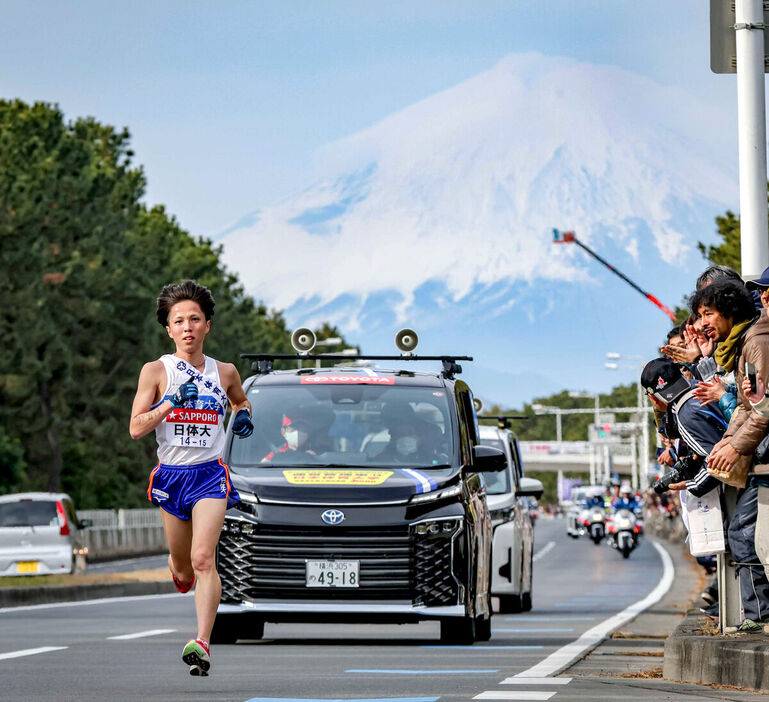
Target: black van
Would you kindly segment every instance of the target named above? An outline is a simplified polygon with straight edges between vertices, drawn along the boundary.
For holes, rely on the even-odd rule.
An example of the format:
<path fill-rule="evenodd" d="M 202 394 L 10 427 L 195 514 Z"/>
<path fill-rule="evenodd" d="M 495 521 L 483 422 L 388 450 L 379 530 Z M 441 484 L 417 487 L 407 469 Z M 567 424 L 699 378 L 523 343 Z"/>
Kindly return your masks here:
<path fill-rule="evenodd" d="M 461 369 L 452 358 L 433 357 L 443 362 L 443 372 L 373 369 L 369 367 L 272 369 L 272 357 L 263 356 L 255 365 L 260 371 L 243 383 L 253 411 L 254 432 L 247 440 L 235 439 L 230 432 L 224 458 L 242 502 L 227 512 L 216 555 L 223 593 L 211 641 L 222 643 L 263 637 L 264 622 L 376 622 L 403 623 L 429 619 L 440 621 L 442 641 L 462 644 L 490 638 L 490 589 L 491 525 L 481 472 L 506 470 L 504 453 L 480 444 L 472 393 L 467 385 L 453 376 Z"/>

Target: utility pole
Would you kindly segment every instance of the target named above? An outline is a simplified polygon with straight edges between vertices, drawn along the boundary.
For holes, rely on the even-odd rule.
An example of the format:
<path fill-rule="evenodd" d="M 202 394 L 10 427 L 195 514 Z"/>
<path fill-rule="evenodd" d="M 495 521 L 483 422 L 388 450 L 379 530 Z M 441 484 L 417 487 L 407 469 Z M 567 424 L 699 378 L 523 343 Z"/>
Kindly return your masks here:
<path fill-rule="evenodd" d="M 769 233 L 767 227 L 767 187 L 764 58 L 764 13 L 762 0 L 735 0 L 735 31 L 736 35 L 739 153 L 740 219 L 741 245 L 741 272 L 745 279 L 758 278 L 769 261 Z"/>
<path fill-rule="evenodd" d="M 763 0 L 710 0 L 710 66 L 714 73 L 737 73 L 737 79 L 741 255 L 741 274 L 748 281 L 759 277 L 763 269 L 769 265 L 769 234 L 767 230 L 767 183 L 764 73 L 768 70 L 765 54 L 769 54 L 769 33 L 765 28 L 769 20 L 769 8 Z"/>

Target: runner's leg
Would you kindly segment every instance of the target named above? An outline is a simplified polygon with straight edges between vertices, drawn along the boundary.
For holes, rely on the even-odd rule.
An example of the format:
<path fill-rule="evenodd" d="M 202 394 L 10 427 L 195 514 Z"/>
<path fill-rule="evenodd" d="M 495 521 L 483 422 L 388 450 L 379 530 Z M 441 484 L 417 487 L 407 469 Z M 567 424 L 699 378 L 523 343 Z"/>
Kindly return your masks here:
<path fill-rule="evenodd" d="M 170 553 L 169 560 L 169 567 L 174 575 L 183 583 L 190 583 L 193 578 L 193 569 L 191 561 L 192 531 L 192 520 L 183 520 L 167 512 L 161 508 L 160 510 L 164 530 Z"/>
<path fill-rule="evenodd" d="M 198 625 L 198 638 L 209 641 L 221 595 L 221 582 L 215 566 L 215 551 L 226 512 L 227 499 L 205 498 L 195 503 L 192 512 L 192 535 L 191 558 L 196 577 L 195 600 Z"/>

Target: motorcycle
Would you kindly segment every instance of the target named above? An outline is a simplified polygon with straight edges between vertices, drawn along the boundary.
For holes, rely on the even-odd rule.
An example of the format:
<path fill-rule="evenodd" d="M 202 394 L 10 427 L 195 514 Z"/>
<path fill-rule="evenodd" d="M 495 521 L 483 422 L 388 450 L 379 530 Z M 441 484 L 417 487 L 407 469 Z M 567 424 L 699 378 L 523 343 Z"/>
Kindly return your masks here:
<path fill-rule="evenodd" d="M 643 528 L 640 522 L 634 513 L 628 509 L 620 509 L 615 512 L 608 525 L 608 531 L 610 535 L 611 545 L 623 554 L 623 558 L 628 558 L 633 549 L 638 545 L 638 540 Z"/>
<path fill-rule="evenodd" d="M 593 507 L 588 510 L 588 513 L 584 521 L 587 533 L 597 546 L 602 541 L 606 533 L 606 514 L 601 508 Z"/>

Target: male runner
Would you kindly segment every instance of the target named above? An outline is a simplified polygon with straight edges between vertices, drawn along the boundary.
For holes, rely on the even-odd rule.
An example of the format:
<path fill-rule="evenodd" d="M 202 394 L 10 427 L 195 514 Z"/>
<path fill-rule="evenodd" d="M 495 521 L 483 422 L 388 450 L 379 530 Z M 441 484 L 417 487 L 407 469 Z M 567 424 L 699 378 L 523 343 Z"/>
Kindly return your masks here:
<path fill-rule="evenodd" d="M 238 372 L 234 365 L 217 361 L 203 354 L 204 340 L 210 329 L 215 303 L 210 291 L 205 287 L 189 280 L 177 285 L 165 285 L 157 301 L 157 317 L 176 346 L 174 354 L 166 354 L 142 368 L 131 414 L 130 435 L 137 440 L 155 429 L 159 463 L 151 472 L 147 494 L 149 500 L 159 506 L 170 553 L 168 562 L 174 584 L 179 592 L 188 592 L 196 582 L 195 603 L 197 618 L 197 636 L 185 645 L 181 659 L 190 666 L 190 675 L 205 676 L 210 668 L 209 640 L 221 594 L 221 582 L 215 567 L 214 556 L 226 509 L 239 502 L 239 496 L 231 486 L 228 468 L 221 460 L 225 440 L 224 421 L 228 400 L 233 412 L 233 432 L 242 439 L 252 434 L 251 407 L 244 393 Z"/>

